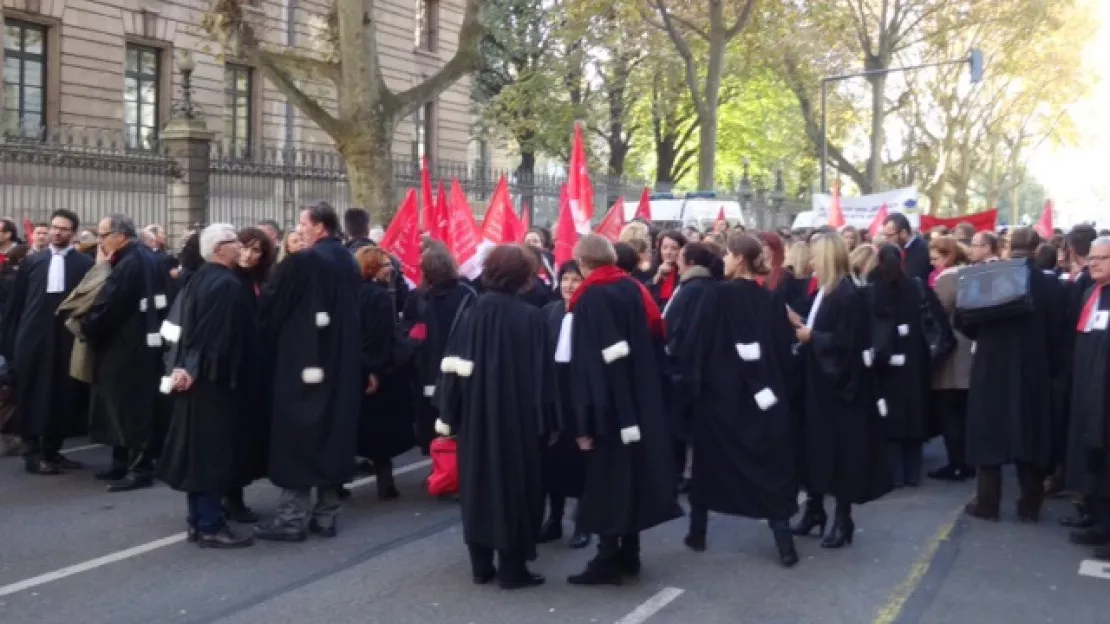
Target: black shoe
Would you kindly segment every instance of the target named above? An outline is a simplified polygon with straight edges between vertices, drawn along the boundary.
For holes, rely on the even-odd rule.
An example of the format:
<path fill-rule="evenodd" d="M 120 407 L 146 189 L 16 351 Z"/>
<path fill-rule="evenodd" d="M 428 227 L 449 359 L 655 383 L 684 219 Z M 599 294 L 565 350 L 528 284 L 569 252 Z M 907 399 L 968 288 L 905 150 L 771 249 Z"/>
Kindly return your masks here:
<path fill-rule="evenodd" d="M 845 518 L 835 518 L 833 525 L 820 544 L 822 548 L 837 549 L 852 544 L 854 533 L 854 523 L 850 516 Z"/>
<path fill-rule="evenodd" d="M 355 470 L 356 474 L 365 475 L 371 475 L 375 474 L 375 466 L 373 462 L 367 459 L 360 459 L 355 462 Z"/>
<path fill-rule="evenodd" d="M 702 533 L 697 534 L 691 533 L 685 537 L 684 542 L 688 548 L 696 552 L 703 552 L 707 549 L 706 534 Z"/>
<path fill-rule="evenodd" d="M 223 507 L 223 512 L 226 519 L 237 524 L 253 524 L 259 522 L 260 518 L 257 513 L 241 502 L 227 502 Z"/>
<path fill-rule="evenodd" d="M 305 530 L 293 525 L 281 523 L 276 520 L 270 523 L 254 526 L 253 533 L 255 539 L 268 541 L 291 542 L 304 542 L 307 538 L 307 533 Z"/>
<path fill-rule="evenodd" d="M 473 581 L 476 585 L 485 585 L 491 582 L 497 575 L 497 571 L 494 567 L 480 573 L 474 573 L 472 577 Z"/>
<path fill-rule="evenodd" d="M 378 490 L 377 497 L 379 501 L 390 501 L 398 499 L 400 496 L 398 489 L 392 485 L 381 487 Z"/>
<path fill-rule="evenodd" d="M 951 481 L 956 481 L 959 473 L 959 468 L 950 464 L 927 473 L 928 478 L 936 480 Z"/>
<path fill-rule="evenodd" d="M 615 560 L 596 558 L 588 563 L 586 568 L 582 573 L 570 576 L 567 580 L 569 584 L 586 586 L 609 585 L 621 585 L 623 580 L 620 568 Z"/>
<path fill-rule="evenodd" d="M 588 547 L 591 543 L 591 534 L 576 529 L 572 536 L 568 542 L 568 548 L 573 549 L 580 549 Z"/>
<path fill-rule="evenodd" d="M 515 575 L 509 578 L 499 578 L 498 585 L 502 590 L 512 590 L 531 587 L 535 587 L 544 584 L 545 580 L 542 575 L 536 574 L 524 569 L 523 575 Z"/>
<path fill-rule="evenodd" d="M 25 471 L 30 474 L 49 476 L 61 475 L 62 471 L 58 464 L 48 461 L 40 460 L 36 457 L 29 457 L 25 459 Z"/>
<path fill-rule="evenodd" d="M 554 517 L 549 517 L 542 526 L 536 540 L 539 543 L 548 543 L 562 539 L 563 535 L 562 520 Z"/>
<path fill-rule="evenodd" d="M 186 533 L 187 535 L 187 542 L 192 543 L 196 543 L 199 538 L 199 532 L 195 527 L 189 526 Z"/>
<path fill-rule="evenodd" d="M 248 547 L 253 544 L 253 539 L 250 535 L 240 536 L 235 535 L 230 529 L 225 526 L 214 534 L 199 534 L 197 541 L 197 546 L 201 548 L 224 549 L 236 549 Z"/>
<path fill-rule="evenodd" d="M 85 464 L 76 460 L 72 460 L 59 453 L 55 453 L 48 460 L 58 465 L 63 471 L 73 471 L 80 470 L 85 468 Z"/>
<path fill-rule="evenodd" d="M 123 478 L 108 486 L 107 491 L 113 493 L 127 492 L 147 488 L 153 486 L 154 482 L 152 477 L 145 475 L 129 474 Z"/>
<path fill-rule="evenodd" d="M 808 536 L 815 528 L 818 529 L 817 535 L 820 536 L 824 534 L 828 519 L 827 512 L 821 507 L 807 502 L 802 516 L 797 524 L 793 525 L 792 530 L 795 535 L 804 536 Z"/>
<path fill-rule="evenodd" d="M 792 567 L 798 563 L 799 559 L 795 546 L 792 532 L 788 530 L 775 530 L 773 534 L 779 555 L 781 565 L 788 568 Z"/>
<path fill-rule="evenodd" d="M 997 508 L 989 508 L 985 505 L 979 502 L 978 497 L 967 504 L 964 509 L 964 513 L 970 516 L 985 520 L 997 522 L 1001 518 Z"/>
<path fill-rule="evenodd" d="M 1110 533 L 1108 533 L 1100 527 L 1093 527 L 1069 532 L 1069 541 L 1074 544 L 1092 546 L 1100 546 L 1106 544 L 1110 544 Z"/>
<path fill-rule="evenodd" d="M 308 528 L 310 532 L 324 538 L 333 538 L 337 536 L 337 520 L 333 519 L 332 524 L 326 527 L 320 525 L 314 517 L 309 523 Z"/>
<path fill-rule="evenodd" d="M 352 491 L 345 486 L 339 487 L 338 496 L 339 500 L 345 500 L 349 499 L 352 495 Z"/>
<path fill-rule="evenodd" d="M 964 466 L 957 469 L 956 473 L 955 480 L 961 482 L 976 478 L 977 473 L 974 468 Z"/>
<path fill-rule="evenodd" d="M 94 474 L 94 479 L 105 481 L 118 481 L 126 477 L 128 473 L 126 466 L 113 465 L 113 466 L 105 470 L 99 471 Z"/>
<path fill-rule="evenodd" d="M 1067 516 L 1060 518 L 1058 522 L 1064 527 L 1076 529 L 1089 529 L 1095 525 L 1094 518 L 1084 511 L 1080 510 L 1073 516 Z"/>
<path fill-rule="evenodd" d="M 621 573 L 626 576 L 634 577 L 639 575 L 642 567 L 639 551 L 639 544 L 637 540 L 635 547 L 628 547 L 622 544 L 618 554 L 617 562 Z"/>

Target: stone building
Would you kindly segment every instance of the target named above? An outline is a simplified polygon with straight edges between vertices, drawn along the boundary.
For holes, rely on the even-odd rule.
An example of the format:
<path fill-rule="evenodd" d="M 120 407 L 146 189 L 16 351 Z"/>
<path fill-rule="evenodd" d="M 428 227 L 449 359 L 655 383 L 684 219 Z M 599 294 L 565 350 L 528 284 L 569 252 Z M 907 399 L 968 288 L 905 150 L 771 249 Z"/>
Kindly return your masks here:
<path fill-rule="evenodd" d="M 288 145 L 310 150 L 330 150 L 331 140 L 293 106 L 255 67 L 227 57 L 197 27 L 209 0 L 1 0 L 3 27 L 2 123 L 5 133 L 31 133 L 69 127 L 102 130 L 137 150 L 149 148 L 170 116 L 171 104 L 180 93 L 181 79 L 176 60 L 185 49 L 195 58 L 194 96 L 219 142 L 237 154 L 252 156 L 263 150 Z M 386 79 L 393 89 L 402 90 L 429 75 L 453 54 L 462 20 L 463 0 L 376 0 L 379 46 Z M 480 157 L 478 143 L 471 140 L 470 81 L 464 78 L 397 128 L 393 157 L 405 159 L 427 153 L 443 161 L 472 163 Z M 266 24 L 259 35 L 271 44 L 311 51 L 318 43 L 327 0 L 244 0 L 245 9 Z M 303 89 L 332 105 L 332 91 L 322 83 L 303 85 Z"/>

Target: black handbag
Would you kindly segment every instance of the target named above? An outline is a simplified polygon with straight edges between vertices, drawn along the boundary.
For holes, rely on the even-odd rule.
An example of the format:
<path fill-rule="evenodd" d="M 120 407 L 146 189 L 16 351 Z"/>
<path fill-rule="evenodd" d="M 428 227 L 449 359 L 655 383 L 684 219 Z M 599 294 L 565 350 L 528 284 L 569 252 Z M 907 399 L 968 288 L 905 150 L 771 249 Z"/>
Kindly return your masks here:
<path fill-rule="evenodd" d="M 986 263 L 963 268 L 958 272 L 956 308 L 957 325 L 974 325 L 1004 320 L 1033 313 L 1033 301 L 1030 282 L 1030 269 L 1024 259 Z"/>
<path fill-rule="evenodd" d="M 914 282 L 920 298 L 920 309 L 922 329 L 929 351 L 931 362 L 936 363 L 942 361 L 952 354 L 957 346 L 957 337 L 941 303 L 934 292 L 927 288 L 920 280 L 915 278 Z"/>

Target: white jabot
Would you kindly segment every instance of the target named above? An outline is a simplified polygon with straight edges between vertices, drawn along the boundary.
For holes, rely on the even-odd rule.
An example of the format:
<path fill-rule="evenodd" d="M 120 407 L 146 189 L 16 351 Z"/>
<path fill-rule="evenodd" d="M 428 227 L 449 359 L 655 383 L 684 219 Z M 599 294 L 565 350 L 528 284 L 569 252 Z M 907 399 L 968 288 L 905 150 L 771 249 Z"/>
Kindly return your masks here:
<path fill-rule="evenodd" d="M 50 246 L 51 259 L 48 271 L 46 291 L 48 294 L 65 292 L 65 258 L 71 249 L 71 247 L 59 249 Z"/>
<path fill-rule="evenodd" d="M 824 293 L 824 288 L 819 288 L 816 296 L 810 310 L 806 323 L 807 328 L 812 329 L 823 299 Z"/>

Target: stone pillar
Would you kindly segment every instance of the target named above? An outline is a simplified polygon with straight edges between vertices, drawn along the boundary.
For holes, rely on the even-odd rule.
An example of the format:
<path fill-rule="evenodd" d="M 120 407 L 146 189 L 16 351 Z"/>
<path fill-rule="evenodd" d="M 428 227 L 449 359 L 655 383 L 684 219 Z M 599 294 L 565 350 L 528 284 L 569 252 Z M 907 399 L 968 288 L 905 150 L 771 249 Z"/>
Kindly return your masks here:
<path fill-rule="evenodd" d="M 195 223 L 209 224 L 210 170 L 211 146 L 214 136 L 203 119 L 177 118 L 168 123 L 163 132 L 162 139 L 168 157 L 176 161 L 179 175 L 168 182 L 168 206 L 166 222 L 168 245 L 174 249 L 179 249 L 190 226 Z"/>

